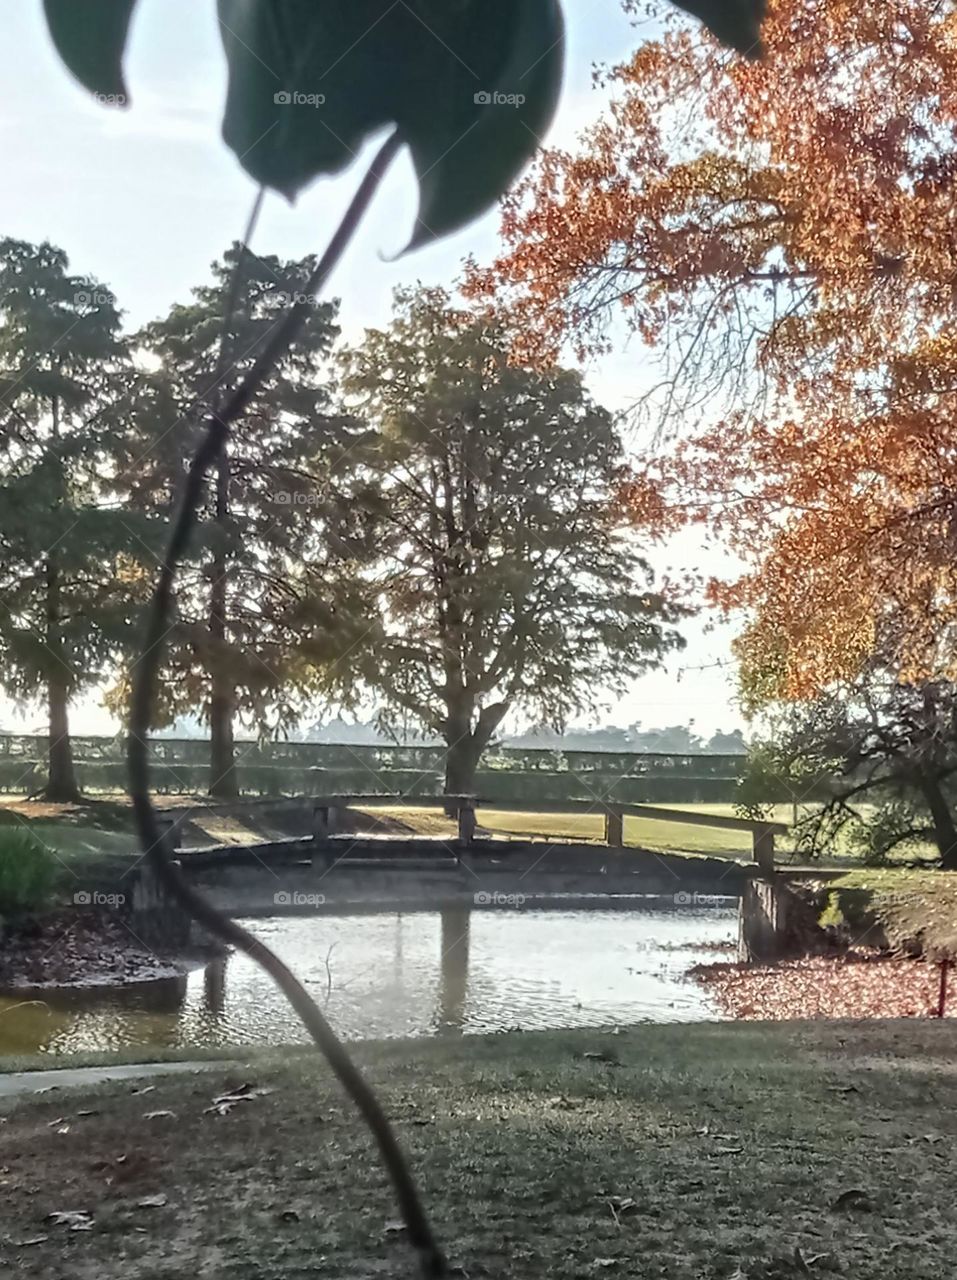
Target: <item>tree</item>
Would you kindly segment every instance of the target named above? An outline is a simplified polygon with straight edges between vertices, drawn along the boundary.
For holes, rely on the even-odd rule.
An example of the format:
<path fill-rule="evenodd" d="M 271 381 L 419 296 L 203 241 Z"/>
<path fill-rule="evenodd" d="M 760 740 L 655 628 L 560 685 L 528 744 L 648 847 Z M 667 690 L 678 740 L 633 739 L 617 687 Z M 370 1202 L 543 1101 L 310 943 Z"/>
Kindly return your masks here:
<path fill-rule="evenodd" d="M 538 373 L 508 363 L 509 336 L 501 320 L 456 309 L 441 289 L 398 294 L 391 328 L 371 331 L 346 357 L 345 393 L 376 432 L 361 454 L 356 507 L 373 521 L 379 552 L 360 574 L 370 624 L 357 669 L 390 708 L 410 713 L 447 743 L 446 789 L 451 794 L 471 792 L 479 758 L 512 707 L 560 730 L 572 712 L 592 708 L 600 688 L 618 689 L 653 666 L 680 641 L 670 625 L 681 613 L 675 602 L 652 587 L 650 571 L 613 498 L 623 473 L 622 449 L 609 414 L 590 400 L 578 375 L 562 369 Z"/>
<path fill-rule="evenodd" d="M 811 858 L 832 849 L 842 834 L 860 849 L 867 861 L 883 863 L 892 852 L 919 851 L 922 843 L 936 846 L 942 868 L 957 869 L 957 829 L 953 814 L 957 791 L 957 688 L 948 682 L 905 683 L 875 665 L 858 676 L 853 685 L 834 688 L 812 700 L 784 706 L 772 718 L 772 733 L 754 745 L 739 790 L 741 805 L 751 812 L 776 801 L 815 802 L 796 822 L 797 848 Z"/>
<path fill-rule="evenodd" d="M 153 539 L 148 522 L 117 509 L 110 503 L 109 476 L 118 447 L 107 413 L 127 364 L 115 297 L 92 277 L 70 275 L 67 255 L 53 245 L 0 240 L 0 602 L 0 683 L 14 698 L 46 697 L 49 728 L 47 798 L 63 802 L 79 798 L 69 727 L 69 703 L 76 694 L 97 684 L 120 651 L 129 651 L 135 638 L 136 584 L 144 574 L 140 556 Z"/>
<path fill-rule="evenodd" d="M 957 55 L 951 6 L 829 0 L 812 8 L 793 0 L 773 0 L 763 32 L 769 56 L 759 65 L 727 60 L 711 40 L 695 41 L 679 23 L 611 74 L 620 99 L 575 155 L 553 151 L 507 204 L 503 227 L 510 249 L 488 271 L 472 271 L 471 291 L 505 290 L 528 348 L 548 358 L 568 335 L 583 349 L 599 348 L 616 314 L 663 352 L 662 376 L 646 402 L 660 416 L 686 424 L 676 457 L 646 468 L 630 491 L 640 521 L 699 521 L 724 536 L 752 568 L 733 584 L 713 583 L 713 601 L 750 612 L 751 625 L 740 650 L 752 667 L 774 681 L 763 696 L 816 696 L 834 679 L 852 679 L 876 652 L 905 680 L 954 675 L 957 586 L 953 545 L 957 516 L 952 424 L 957 410 L 957 352 L 951 330 L 957 259 Z M 705 414 L 711 420 L 688 439 L 688 422 Z"/>
<path fill-rule="evenodd" d="M 223 799 L 238 795 L 234 726 L 243 715 L 266 733 L 285 729 L 295 720 L 315 672 L 337 657 L 338 609 L 327 574 L 327 520 L 333 505 L 328 474 L 348 457 L 354 423 L 331 411 L 327 360 L 337 333 L 334 302 L 311 307 L 301 342 L 276 363 L 218 460 L 215 485 L 202 514 L 196 559 L 180 580 L 163 700 L 163 719 L 200 707 L 210 726 L 210 793 Z M 235 246 L 213 265 L 213 283 L 195 289 L 190 303 L 175 305 L 166 317 L 147 326 L 134 340 L 144 370 L 134 395 L 117 410 L 132 423 L 122 474 L 131 505 L 144 511 L 176 509 L 185 476 L 184 461 L 192 451 L 204 417 L 225 401 L 249 371 L 289 302 L 304 295 L 314 259 L 285 262 L 273 256 L 244 255 Z M 113 692 L 116 705 L 125 700 L 125 684 Z"/>
<path fill-rule="evenodd" d="M 691 725 L 674 725 L 661 728 L 643 728 L 637 723 L 630 728 L 631 749 L 638 752 L 676 754 L 692 754 L 701 752 L 703 748 L 702 740 Z"/>

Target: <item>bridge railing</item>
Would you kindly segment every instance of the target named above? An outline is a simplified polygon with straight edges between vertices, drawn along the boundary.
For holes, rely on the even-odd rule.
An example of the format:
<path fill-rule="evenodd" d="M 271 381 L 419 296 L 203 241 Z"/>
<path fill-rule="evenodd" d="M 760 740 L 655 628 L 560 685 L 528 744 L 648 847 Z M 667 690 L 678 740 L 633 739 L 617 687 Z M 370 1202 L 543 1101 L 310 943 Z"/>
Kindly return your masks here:
<path fill-rule="evenodd" d="M 790 828 L 787 824 L 761 819 L 751 819 L 609 800 L 550 802 L 509 802 L 508 810 L 557 814 L 582 813 L 601 815 L 604 820 L 604 844 L 614 848 L 624 847 L 624 818 L 628 816 L 743 832 L 750 835 L 753 859 L 762 874 L 773 874 L 775 867 L 775 837 L 789 834 Z M 385 793 L 350 793 L 275 801 L 262 800 L 250 802 L 250 808 L 268 808 L 271 812 L 294 811 L 300 814 L 304 808 L 312 812 L 312 842 L 318 846 L 326 844 L 337 835 L 341 824 L 340 815 L 347 809 L 370 809 L 400 805 L 442 809 L 457 816 L 457 846 L 467 849 L 475 845 L 478 810 L 493 807 L 490 802 L 474 795 L 455 795 L 428 797 L 414 797 Z M 175 821 L 166 818 L 166 827 L 173 833 Z"/>

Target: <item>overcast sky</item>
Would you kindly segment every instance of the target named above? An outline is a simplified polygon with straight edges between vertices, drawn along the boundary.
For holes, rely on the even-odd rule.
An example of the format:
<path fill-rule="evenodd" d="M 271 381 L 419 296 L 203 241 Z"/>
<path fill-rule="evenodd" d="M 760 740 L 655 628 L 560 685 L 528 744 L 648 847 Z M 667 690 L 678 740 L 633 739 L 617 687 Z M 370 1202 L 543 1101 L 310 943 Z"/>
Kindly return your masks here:
<path fill-rule="evenodd" d="M 4 172 L 0 234 L 56 243 L 68 252 L 74 272 L 95 275 L 114 290 L 132 328 L 164 312 L 208 276 L 209 264 L 244 227 L 256 189 L 219 138 L 226 75 L 212 0 L 139 0 L 127 63 L 132 106 L 124 113 L 97 105 L 60 68 L 44 31 L 40 0 L 5 0 L 0 9 L 0 47 L 5 51 L 5 90 L 0 125 Z M 330 286 L 342 300 L 341 321 L 347 336 L 387 321 L 392 289 L 399 284 L 454 282 L 465 254 L 488 260 L 497 248 L 496 213 L 451 238 L 395 262 L 387 261 L 407 242 L 415 217 L 416 195 L 411 167 L 403 156 L 383 185 L 373 210 Z M 667 670 L 637 682 L 626 698 L 596 711 L 595 720 L 662 724 L 694 721 L 703 734 L 742 723 L 733 705 L 733 681 L 727 666 L 729 628 L 686 625 L 689 647 Z M 599 111 L 602 99 L 592 87 L 592 66 L 621 59 L 653 26 L 636 31 L 627 22 L 616 0 L 565 0 L 569 31 L 568 64 L 564 93 L 550 140 L 568 143 Z M 361 161 L 350 173 L 313 185 L 292 207 L 276 195 L 267 199 L 254 247 L 289 258 L 320 251 L 356 185 Z M 635 342 L 585 369 L 593 394 L 613 410 L 633 402 L 649 375 L 648 358 Z M 720 562 L 689 535 L 673 552 L 651 557 L 659 567 Z M 93 699 L 76 706 L 73 725 L 78 732 L 108 731 L 112 724 Z M 29 708 L 22 717 L 0 699 L 0 726 L 42 727 L 42 714 Z"/>

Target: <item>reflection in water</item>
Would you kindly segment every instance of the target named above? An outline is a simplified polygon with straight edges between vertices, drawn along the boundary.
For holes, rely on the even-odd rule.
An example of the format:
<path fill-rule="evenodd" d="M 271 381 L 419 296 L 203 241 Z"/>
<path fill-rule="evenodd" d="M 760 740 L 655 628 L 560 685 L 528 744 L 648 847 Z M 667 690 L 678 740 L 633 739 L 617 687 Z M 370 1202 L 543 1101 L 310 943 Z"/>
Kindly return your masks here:
<path fill-rule="evenodd" d="M 224 956 L 210 961 L 203 970 L 204 995 L 205 1008 L 212 1015 L 221 1015 L 225 1012 L 226 972 L 228 957 Z"/>
<path fill-rule="evenodd" d="M 464 1030 L 468 977 L 471 911 L 467 908 L 445 910 L 441 914 L 440 975 L 438 1007 L 435 1030 L 445 1033 L 460 1033 Z"/>
<path fill-rule="evenodd" d="M 255 919 L 243 922 L 288 962 L 320 1002 L 337 1031 L 347 1038 L 476 1033 L 516 1028 L 533 1029 L 701 1019 L 719 1016 L 706 993 L 682 977 L 691 963 L 711 957 L 713 944 L 732 941 L 737 920 L 733 903 L 721 907 L 669 910 L 519 912 L 507 909 L 474 913 L 458 908 L 436 913 Z M 40 1002 L 0 998 L 0 1054 L 59 1053 L 136 1046 L 176 1047 L 275 1044 L 308 1039 L 299 1021 L 266 975 L 243 955 L 233 954 L 183 978 L 118 990 L 44 993 Z"/>

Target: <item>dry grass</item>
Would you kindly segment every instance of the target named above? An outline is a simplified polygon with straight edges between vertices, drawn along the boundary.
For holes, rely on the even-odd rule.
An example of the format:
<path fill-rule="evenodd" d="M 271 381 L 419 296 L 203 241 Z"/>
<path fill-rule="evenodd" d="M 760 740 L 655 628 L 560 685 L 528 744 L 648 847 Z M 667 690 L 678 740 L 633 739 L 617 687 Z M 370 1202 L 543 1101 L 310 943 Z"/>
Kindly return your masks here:
<path fill-rule="evenodd" d="M 615 1036 L 583 1032 L 364 1045 L 358 1053 L 383 1096 L 422 1180 L 434 1219 L 459 1275 L 537 1280 L 619 1275 L 658 1280 L 780 1280 L 809 1275 L 857 1280 L 936 1280 L 957 1273 L 957 1237 L 951 1201 L 957 1162 L 957 1028 L 951 1022 L 650 1027 Z M 134 1095 L 130 1084 L 21 1102 L 0 1128 L 1 1264 L 6 1274 L 49 1280 L 189 1280 L 227 1276 L 240 1280 L 407 1278 L 417 1274 L 401 1234 L 389 1228 L 397 1213 L 366 1137 L 326 1072 L 310 1054 L 285 1054 L 278 1060 L 191 1077 L 157 1078 L 153 1093 Z M 204 1114 L 214 1095 L 249 1078 L 274 1090 L 223 1115 Z M 47 1214 L 64 1209 L 90 1212 L 93 1230 L 76 1232 L 49 1223 Z M 157 1194 L 169 1200 L 164 1207 L 137 1207 Z M 176 1115 L 145 1120 L 144 1113 L 166 1110 Z"/>

